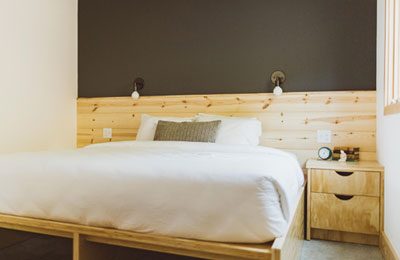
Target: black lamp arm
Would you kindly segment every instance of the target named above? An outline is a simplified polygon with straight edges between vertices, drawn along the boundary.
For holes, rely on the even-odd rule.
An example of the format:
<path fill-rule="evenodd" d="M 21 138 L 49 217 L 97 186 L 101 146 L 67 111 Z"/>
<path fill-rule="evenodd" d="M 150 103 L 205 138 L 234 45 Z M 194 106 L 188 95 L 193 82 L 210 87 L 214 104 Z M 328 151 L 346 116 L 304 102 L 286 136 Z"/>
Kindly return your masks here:
<path fill-rule="evenodd" d="M 133 83 L 135 90 L 136 91 L 140 90 L 144 88 L 145 82 L 143 78 L 138 77 L 138 78 L 135 79 Z"/>

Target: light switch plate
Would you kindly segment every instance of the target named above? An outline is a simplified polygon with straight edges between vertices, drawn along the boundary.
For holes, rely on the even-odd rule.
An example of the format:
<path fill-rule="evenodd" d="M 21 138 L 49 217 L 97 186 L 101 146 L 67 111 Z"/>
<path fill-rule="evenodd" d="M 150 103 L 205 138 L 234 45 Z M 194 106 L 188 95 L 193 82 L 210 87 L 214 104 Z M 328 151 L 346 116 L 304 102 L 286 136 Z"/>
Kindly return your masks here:
<path fill-rule="evenodd" d="M 112 138 L 112 128 L 103 128 L 103 138 Z"/>
<path fill-rule="evenodd" d="M 320 143 L 331 143 L 331 139 L 332 133 L 330 130 L 318 130 L 317 133 L 317 142 Z"/>

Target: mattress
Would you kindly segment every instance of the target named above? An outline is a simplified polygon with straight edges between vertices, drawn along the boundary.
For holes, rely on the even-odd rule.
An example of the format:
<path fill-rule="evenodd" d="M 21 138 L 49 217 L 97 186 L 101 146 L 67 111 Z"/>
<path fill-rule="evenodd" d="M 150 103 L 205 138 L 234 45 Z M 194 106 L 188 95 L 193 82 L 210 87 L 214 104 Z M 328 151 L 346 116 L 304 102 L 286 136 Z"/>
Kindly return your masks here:
<path fill-rule="evenodd" d="M 295 156 L 279 150 L 265 147 L 237 146 L 202 143 L 176 142 L 145 142 L 134 141 L 91 145 L 85 148 L 68 151 L 12 154 L 0 156 L 0 213 L 61 221 L 93 226 L 107 227 L 138 232 L 212 241 L 250 243 L 260 243 L 270 241 L 284 234 L 288 228 L 288 223 L 295 211 L 299 189 L 304 184 L 303 173 Z"/>

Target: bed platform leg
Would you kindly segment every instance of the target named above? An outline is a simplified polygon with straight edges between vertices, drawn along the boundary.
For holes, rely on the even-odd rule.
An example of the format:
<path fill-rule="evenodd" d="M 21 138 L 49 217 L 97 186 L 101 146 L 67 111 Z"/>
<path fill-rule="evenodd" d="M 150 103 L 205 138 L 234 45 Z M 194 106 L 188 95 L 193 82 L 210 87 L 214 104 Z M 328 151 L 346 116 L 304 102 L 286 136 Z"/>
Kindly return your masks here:
<path fill-rule="evenodd" d="M 114 254 L 115 252 L 111 250 L 107 247 L 103 245 L 87 241 L 83 235 L 76 233 L 74 233 L 73 240 L 73 260 L 105 260 L 114 259 Z"/>
<path fill-rule="evenodd" d="M 297 209 L 292 222 L 286 235 L 282 237 L 275 240 L 272 246 L 272 260 L 295 260 L 300 259 L 304 240 L 305 233 L 304 224 L 305 202 L 304 198 L 305 194 L 304 189 L 299 199 Z"/>

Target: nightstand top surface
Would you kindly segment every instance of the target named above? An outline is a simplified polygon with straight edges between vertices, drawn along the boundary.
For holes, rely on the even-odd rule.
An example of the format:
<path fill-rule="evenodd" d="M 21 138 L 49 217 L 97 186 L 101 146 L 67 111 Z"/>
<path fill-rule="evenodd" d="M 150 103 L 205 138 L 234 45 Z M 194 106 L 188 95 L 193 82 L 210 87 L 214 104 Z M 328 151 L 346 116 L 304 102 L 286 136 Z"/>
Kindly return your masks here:
<path fill-rule="evenodd" d="M 326 161 L 322 160 L 315 159 L 311 159 L 307 161 L 306 166 L 307 169 L 320 169 L 341 170 L 348 170 L 369 171 L 383 171 L 385 168 L 376 161 L 369 161 L 347 162 L 341 162 L 329 160 Z"/>

